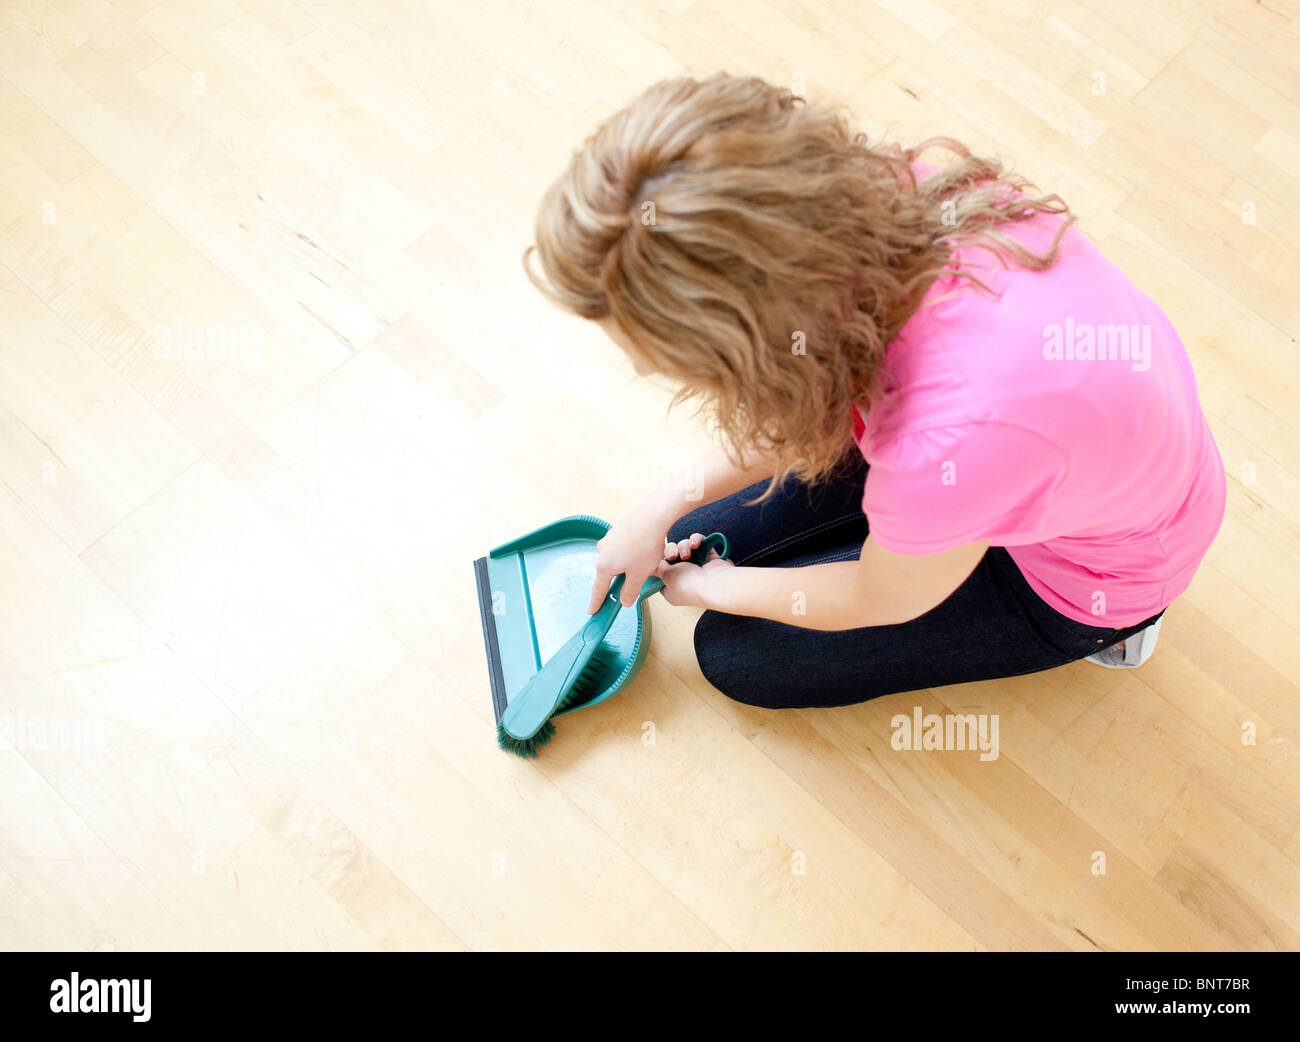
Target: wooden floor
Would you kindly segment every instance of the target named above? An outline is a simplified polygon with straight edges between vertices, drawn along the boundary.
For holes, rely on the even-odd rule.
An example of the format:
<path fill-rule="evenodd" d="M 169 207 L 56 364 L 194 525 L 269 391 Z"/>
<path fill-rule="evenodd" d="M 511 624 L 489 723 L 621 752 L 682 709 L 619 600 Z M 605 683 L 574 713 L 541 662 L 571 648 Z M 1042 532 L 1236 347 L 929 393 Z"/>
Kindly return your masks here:
<path fill-rule="evenodd" d="M 639 4 L 305 0 L 5 0 L 0 5 L 0 838 L 0 945 L 6 948 L 505 948 L 1300 949 L 1300 420 L 1300 2 L 1064 0 L 1060 2 L 685 0 Z M 664 473 L 709 447 L 685 411 L 664 420 L 665 388 L 640 381 L 596 329 L 551 307 L 527 284 L 519 263 L 541 192 L 597 122 L 659 77 L 722 70 L 757 74 L 850 104 L 864 129 L 909 142 L 944 132 L 1001 157 L 1073 205 L 1085 230 L 1172 316 L 1188 347 L 1230 480 L 1226 523 L 1193 586 L 1167 613 L 1158 655 L 1138 672 L 1076 665 L 1037 676 L 905 695 L 839 711 L 765 713 L 728 702 L 700 678 L 689 639 L 695 613 L 656 601 L 653 655 L 633 688 L 603 708 L 569 717 L 540 761 L 521 762 L 496 749 L 470 560 L 510 537 L 572 512 L 616 518 Z M 999 714 L 1001 756 L 892 750 L 890 717 L 914 709 Z"/>

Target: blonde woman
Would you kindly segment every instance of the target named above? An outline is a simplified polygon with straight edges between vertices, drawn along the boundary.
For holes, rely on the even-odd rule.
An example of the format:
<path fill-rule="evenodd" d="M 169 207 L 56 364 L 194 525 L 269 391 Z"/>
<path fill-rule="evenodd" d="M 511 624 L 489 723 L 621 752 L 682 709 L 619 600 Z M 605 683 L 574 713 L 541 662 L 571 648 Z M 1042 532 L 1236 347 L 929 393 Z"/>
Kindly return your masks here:
<path fill-rule="evenodd" d="M 723 447 L 649 497 L 601 541 L 590 610 L 595 611 L 615 574 L 628 573 L 622 596 L 630 603 L 646 576 L 659 574 L 671 604 L 703 607 L 694 640 L 701 671 L 724 695 L 770 708 L 845 705 L 896 692 L 1030 673 L 1087 657 L 1105 666 L 1137 666 L 1149 656 L 1164 610 L 1187 586 L 1221 525 L 1227 492 L 1222 462 L 1200 407 L 1188 357 L 1165 315 L 1082 234 L 1065 204 L 947 138 L 910 149 L 871 147 L 840 113 L 753 78 L 721 76 L 660 82 L 603 124 L 578 152 L 541 204 L 529 274 L 558 304 L 600 325 L 642 374 L 663 374 L 706 411 Z M 702 533 L 718 529 L 732 540 L 732 560 L 685 565 Z M 916 161 L 934 145 L 950 153 L 939 167 Z"/>

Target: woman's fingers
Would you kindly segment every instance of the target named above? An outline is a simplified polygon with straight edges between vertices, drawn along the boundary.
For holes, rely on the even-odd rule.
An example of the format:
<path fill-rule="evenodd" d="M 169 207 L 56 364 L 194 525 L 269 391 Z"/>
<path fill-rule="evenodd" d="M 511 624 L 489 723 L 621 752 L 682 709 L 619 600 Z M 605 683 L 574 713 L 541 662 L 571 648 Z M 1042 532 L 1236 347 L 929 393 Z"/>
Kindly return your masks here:
<path fill-rule="evenodd" d="M 674 556 L 681 560 L 689 560 L 692 549 L 698 548 L 701 544 L 704 536 L 700 533 L 695 533 L 687 538 L 679 541 L 676 545 L 676 553 Z"/>
<path fill-rule="evenodd" d="M 594 582 L 588 610 L 588 614 L 594 614 L 599 608 L 609 590 L 614 574 L 598 567 L 596 577 Z"/>
<path fill-rule="evenodd" d="M 621 604 L 625 607 L 632 607 L 636 602 L 639 596 L 641 588 L 647 576 L 635 576 L 628 572 L 628 576 L 623 586 L 620 596 Z"/>
<path fill-rule="evenodd" d="M 690 560 L 692 551 L 699 548 L 704 538 L 703 534 L 697 532 L 684 539 L 674 542 L 666 542 L 663 556 L 665 561 L 670 564 Z M 593 585 L 591 599 L 589 603 L 588 614 L 596 612 L 609 591 L 611 583 L 617 573 L 597 566 L 596 577 Z M 620 595 L 620 600 L 623 605 L 629 607 L 635 603 L 645 579 L 651 574 L 659 574 L 661 569 L 657 566 L 655 572 L 638 577 L 629 573 Z M 714 549 L 708 559 L 717 558 L 717 553 Z"/>
<path fill-rule="evenodd" d="M 676 542 L 670 542 L 666 545 L 664 557 L 671 562 L 678 560 L 689 560 L 692 549 L 697 549 L 702 543 L 703 537 L 702 533 L 695 533 L 690 536 Z"/>

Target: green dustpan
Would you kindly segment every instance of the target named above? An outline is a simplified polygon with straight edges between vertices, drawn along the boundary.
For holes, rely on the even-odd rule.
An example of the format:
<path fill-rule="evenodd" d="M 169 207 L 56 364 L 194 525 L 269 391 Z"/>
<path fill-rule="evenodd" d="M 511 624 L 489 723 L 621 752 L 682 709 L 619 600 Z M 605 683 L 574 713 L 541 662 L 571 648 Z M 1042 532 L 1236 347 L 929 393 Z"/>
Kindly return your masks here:
<path fill-rule="evenodd" d="M 499 724 L 511 700 L 590 617 L 587 613 L 595 571 L 598 542 L 612 526 L 602 519 L 589 515 L 575 515 L 561 519 L 500 546 L 474 562 L 479 603 L 496 720 Z M 643 585 L 636 608 L 620 611 L 604 642 L 615 652 L 592 688 L 596 694 L 555 714 L 559 716 L 604 702 L 627 685 L 640 669 L 650 648 L 651 618 L 643 603 L 646 597 L 662 589 L 662 581 L 652 575 Z M 712 545 L 725 557 L 730 552 L 725 537 L 716 532 L 705 539 L 703 559 Z"/>

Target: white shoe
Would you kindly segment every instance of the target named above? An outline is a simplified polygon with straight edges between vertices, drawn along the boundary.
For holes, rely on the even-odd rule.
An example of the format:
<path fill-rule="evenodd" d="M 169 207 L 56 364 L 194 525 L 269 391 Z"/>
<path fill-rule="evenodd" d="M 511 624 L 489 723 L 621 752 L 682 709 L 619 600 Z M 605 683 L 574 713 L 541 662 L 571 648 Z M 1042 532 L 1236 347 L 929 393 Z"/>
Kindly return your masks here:
<path fill-rule="evenodd" d="M 1163 615 L 1156 622 L 1095 654 L 1086 657 L 1087 661 L 1108 668 L 1136 668 L 1144 664 L 1151 656 L 1155 649 Z"/>

